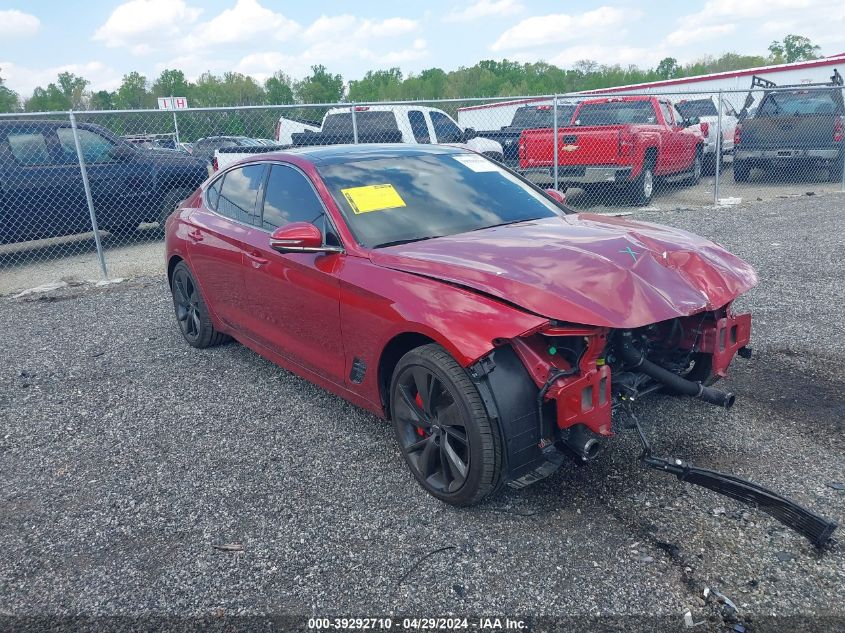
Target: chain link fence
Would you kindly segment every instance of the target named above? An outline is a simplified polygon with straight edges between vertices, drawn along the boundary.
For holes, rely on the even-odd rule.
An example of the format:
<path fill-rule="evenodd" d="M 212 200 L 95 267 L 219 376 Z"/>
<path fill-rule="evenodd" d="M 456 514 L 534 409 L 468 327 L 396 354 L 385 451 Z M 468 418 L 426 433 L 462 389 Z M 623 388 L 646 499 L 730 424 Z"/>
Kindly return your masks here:
<path fill-rule="evenodd" d="M 37 285 L 42 280 L 67 276 L 87 279 L 157 272 L 163 267 L 162 226 L 168 214 L 212 173 L 244 157 L 285 148 L 345 143 L 429 143 L 462 145 L 506 166 L 540 187 L 564 191 L 569 204 L 582 211 L 618 213 L 638 208 L 674 209 L 733 204 L 807 193 L 819 194 L 845 190 L 843 87 L 817 85 L 701 93 L 543 95 L 534 97 L 361 104 L 350 103 L 178 110 L 108 111 L 0 115 L 0 270 L 5 280 L 0 292 Z"/>

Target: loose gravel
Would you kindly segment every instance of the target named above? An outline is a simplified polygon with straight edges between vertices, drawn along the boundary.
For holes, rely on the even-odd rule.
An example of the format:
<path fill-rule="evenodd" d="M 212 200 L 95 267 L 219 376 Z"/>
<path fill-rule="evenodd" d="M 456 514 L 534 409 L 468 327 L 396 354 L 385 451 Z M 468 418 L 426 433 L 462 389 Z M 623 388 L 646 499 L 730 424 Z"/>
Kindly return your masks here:
<path fill-rule="evenodd" d="M 151 276 L 103 288 L 82 286 L 0 301 L 0 320 L 6 332 L 0 361 L 0 616 L 163 616 L 447 614 L 579 616 L 566 629 L 612 617 L 623 627 L 683 628 L 686 610 L 700 630 L 727 630 L 739 622 L 750 631 L 845 627 L 845 551 L 840 541 L 822 552 L 765 514 L 639 466 L 637 438 L 627 431 L 611 441 L 602 457 L 584 468 L 568 464 L 552 477 L 520 492 L 507 490 L 473 509 L 451 509 L 425 494 L 405 468 L 389 425 L 274 365 L 235 343 L 202 352 L 186 346 L 177 332 L 165 280 Z M 657 453 L 744 476 L 774 489 L 841 523 L 845 522 L 845 492 L 833 485 L 845 482 L 845 332 L 845 197 L 829 194 L 720 209 L 636 212 L 635 218 L 672 224 L 715 239 L 756 266 L 761 284 L 739 302 L 755 313 L 752 360 L 735 360 L 725 386 L 737 394 L 737 405 L 727 413 L 701 403 L 657 395 L 640 408 Z M 716 589 L 736 605 L 738 613 L 703 592 Z"/>

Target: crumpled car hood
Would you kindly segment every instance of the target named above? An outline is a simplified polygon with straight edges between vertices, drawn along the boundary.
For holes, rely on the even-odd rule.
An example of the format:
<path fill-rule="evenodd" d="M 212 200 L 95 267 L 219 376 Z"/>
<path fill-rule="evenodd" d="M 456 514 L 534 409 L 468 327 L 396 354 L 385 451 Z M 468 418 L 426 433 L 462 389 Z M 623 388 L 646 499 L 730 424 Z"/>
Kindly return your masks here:
<path fill-rule="evenodd" d="M 370 257 L 375 264 L 460 285 L 504 300 L 536 314 L 565 322 L 616 328 L 632 328 L 723 306 L 758 283 L 752 266 L 707 239 L 666 226 L 591 214 L 579 214 L 513 224 L 374 250 Z"/>

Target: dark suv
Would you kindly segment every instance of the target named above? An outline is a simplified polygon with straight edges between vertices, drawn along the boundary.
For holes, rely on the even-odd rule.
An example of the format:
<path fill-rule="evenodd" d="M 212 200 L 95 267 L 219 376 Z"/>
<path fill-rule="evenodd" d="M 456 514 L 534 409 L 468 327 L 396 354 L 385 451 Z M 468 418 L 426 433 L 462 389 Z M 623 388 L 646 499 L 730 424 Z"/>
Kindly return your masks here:
<path fill-rule="evenodd" d="M 25 120 L 0 120 L 0 242 L 15 242 L 90 231 L 91 223 L 72 130 L 69 122 Z M 78 127 L 80 144 L 86 166 L 99 228 L 118 233 L 135 230 L 141 222 L 162 222 L 179 201 L 187 197 L 209 175 L 204 161 L 173 152 L 137 149 L 101 126 L 79 122 Z"/>

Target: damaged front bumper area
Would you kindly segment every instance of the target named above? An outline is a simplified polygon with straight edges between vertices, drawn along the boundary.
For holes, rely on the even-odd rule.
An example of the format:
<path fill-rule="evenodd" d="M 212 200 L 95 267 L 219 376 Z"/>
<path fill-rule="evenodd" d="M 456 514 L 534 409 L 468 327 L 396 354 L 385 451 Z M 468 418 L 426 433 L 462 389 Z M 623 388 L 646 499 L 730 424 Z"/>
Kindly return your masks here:
<path fill-rule="evenodd" d="M 604 439 L 613 436 L 620 419 L 634 419 L 633 403 L 650 393 L 662 390 L 730 409 L 735 395 L 709 386 L 716 379 L 725 375 L 734 356 L 750 357 L 751 314 L 734 314 L 729 304 L 720 309 L 626 330 L 551 322 L 541 328 L 514 339 L 496 341 L 497 348 L 469 369 L 492 416 L 498 419 L 505 451 L 506 481 L 512 488 L 521 488 L 553 474 L 567 458 L 589 461 L 599 456 Z M 769 490 L 736 477 L 699 468 L 673 460 L 653 457 L 639 426 L 627 426 L 638 429 L 644 442 L 643 464 L 758 507 L 821 546 L 837 526 Z"/>

